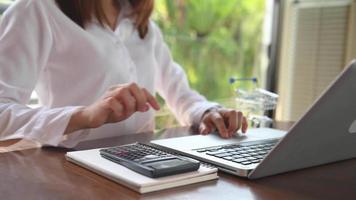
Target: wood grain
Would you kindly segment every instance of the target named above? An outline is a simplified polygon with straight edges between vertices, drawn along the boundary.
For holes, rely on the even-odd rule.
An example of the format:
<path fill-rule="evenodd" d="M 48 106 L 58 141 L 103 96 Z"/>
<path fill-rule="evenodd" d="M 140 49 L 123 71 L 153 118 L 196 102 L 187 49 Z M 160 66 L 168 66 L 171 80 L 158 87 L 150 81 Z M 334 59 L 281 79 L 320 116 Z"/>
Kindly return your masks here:
<path fill-rule="evenodd" d="M 128 200 L 145 199 L 149 200 L 156 199 L 185 199 L 190 200 L 199 199 L 210 200 L 267 199 L 356 199 L 356 159 L 331 164 L 288 173 L 252 181 L 227 174 L 219 172 L 220 180 L 190 185 L 141 195 L 125 187 L 65 160 L 64 155 L 69 149 L 53 148 L 36 148 L 32 149 L 14 151 L 0 154 L 0 199 L 123 199 Z M 165 133 L 145 133 L 123 136 L 107 140 L 103 139 L 90 143 L 82 144 L 81 148 L 91 148 L 122 144 L 137 141 L 143 142 L 158 138 L 175 137 L 193 134 L 188 128 L 174 128 Z"/>

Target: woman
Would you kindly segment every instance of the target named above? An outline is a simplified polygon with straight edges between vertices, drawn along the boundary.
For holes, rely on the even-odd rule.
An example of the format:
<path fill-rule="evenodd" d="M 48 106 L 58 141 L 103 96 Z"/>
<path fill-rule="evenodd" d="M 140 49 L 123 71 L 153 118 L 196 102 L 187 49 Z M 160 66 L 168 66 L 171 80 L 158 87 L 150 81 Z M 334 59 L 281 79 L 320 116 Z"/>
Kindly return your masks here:
<path fill-rule="evenodd" d="M 44 1 L 32 0 L 17 0 L 4 14 L 0 27 L 0 140 L 23 138 L 35 140 L 45 145 L 72 147 L 80 141 L 131 133 L 154 130 L 154 110 L 158 110 L 159 106 L 154 96 L 157 91 L 165 100 L 176 116 L 183 125 L 199 125 L 200 134 L 207 134 L 217 129 L 222 137 L 228 138 L 240 128 L 244 133 L 247 128 L 247 123 L 241 112 L 225 109 L 207 100 L 189 88 L 185 74 L 179 65 L 173 62 L 168 49 L 163 40 L 159 29 L 149 18 L 153 8 L 153 0 L 48 0 Z M 32 109 L 25 106 L 33 90 L 37 91 L 42 107 Z"/>

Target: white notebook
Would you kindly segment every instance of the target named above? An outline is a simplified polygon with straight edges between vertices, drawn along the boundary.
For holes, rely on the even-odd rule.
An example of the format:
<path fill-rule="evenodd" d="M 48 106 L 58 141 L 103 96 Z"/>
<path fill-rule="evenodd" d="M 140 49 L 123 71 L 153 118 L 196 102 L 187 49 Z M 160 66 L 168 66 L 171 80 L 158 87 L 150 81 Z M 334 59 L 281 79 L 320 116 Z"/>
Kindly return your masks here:
<path fill-rule="evenodd" d="M 156 191 L 169 188 L 201 182 L 211 180 L 218 179 L 217 172 L 217 168 L 201 164 L 200 168 L 197 171 L 159 178 L 150 178 L 135 172 L 123 166 L 113 162 L 101 157 L 98 149 L 93 149 L 91 150 L 69 152 L 66 153 L 66 159 L 71 162 L 75 163 L 83 167 L 93 171 L 112 180 L 116 182 L 132 189 L 140 193 L 144 193 Z"/>

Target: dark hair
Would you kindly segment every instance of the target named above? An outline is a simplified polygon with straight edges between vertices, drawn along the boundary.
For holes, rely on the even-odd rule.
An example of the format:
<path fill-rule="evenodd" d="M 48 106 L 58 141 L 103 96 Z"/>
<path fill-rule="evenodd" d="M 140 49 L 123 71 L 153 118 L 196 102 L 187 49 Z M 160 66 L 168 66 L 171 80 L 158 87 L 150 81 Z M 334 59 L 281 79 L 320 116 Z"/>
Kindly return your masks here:
<path fill-rule="evenodd" d="M 77 24 L 83 28 L 84 28 L 87 23 L 94 17 L 98 20 L 101 25 L 109 24 L 108 20 L 103 9 L 102 0 L 55 0 L 61 10 L 66 15 L 71 19 Z M 135 26 L 137 29 L 141 38 L 144 38 L 148 31 L 149 18 L 152 12 L 154 3 L 153 4 L 153 0 L 128 0 L 132 8 L 130 15 L 135 21 Z M 117 5 L 120 10 L 119 2 Z"/>

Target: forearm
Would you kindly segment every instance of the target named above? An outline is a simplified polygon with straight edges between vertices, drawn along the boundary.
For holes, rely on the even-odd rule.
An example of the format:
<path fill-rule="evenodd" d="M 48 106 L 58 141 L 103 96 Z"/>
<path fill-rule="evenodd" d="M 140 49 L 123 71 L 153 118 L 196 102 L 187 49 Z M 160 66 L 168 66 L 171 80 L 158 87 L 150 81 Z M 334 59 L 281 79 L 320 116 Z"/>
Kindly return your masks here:
<path fill-rule="evenodd" d="M 61 142 L 64 131 L 73 113 L 77 112 L 80 107 L 71 106 L 73 107 L 50 108 L 42 107 L 34 108 L 30 108 L 24 105 L 19 104 L 12 102 L 7 103 L 0 103 L 0 140 L 6 140 L 18 138 L 24 138 L 37 141 L 41 143 L 46 145 L 57 146 L 59 142 Z"/>

